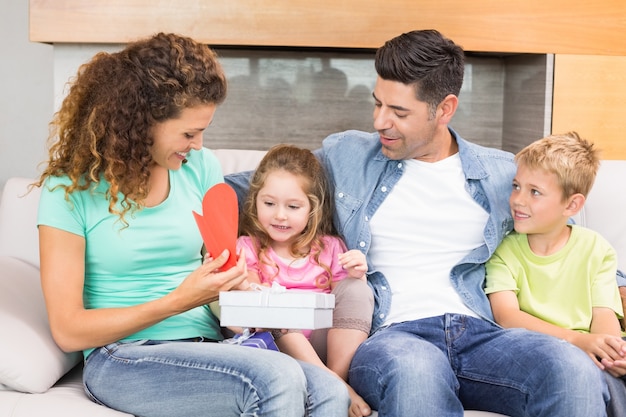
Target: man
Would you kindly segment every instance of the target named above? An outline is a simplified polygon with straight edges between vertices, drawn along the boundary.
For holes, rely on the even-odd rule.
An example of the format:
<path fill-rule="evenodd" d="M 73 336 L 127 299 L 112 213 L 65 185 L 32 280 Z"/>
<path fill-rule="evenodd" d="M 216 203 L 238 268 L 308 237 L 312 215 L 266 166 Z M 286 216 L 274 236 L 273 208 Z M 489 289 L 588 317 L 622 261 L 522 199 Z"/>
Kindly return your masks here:
<path fill-rule="evenodd" d="M 368 278 L 376 298 L 372 335 L 357 350 L 350 367 L 349 383 L 381 417 L 436 416 L 463 416 L 463 408 L 491 411 L 512 416 L 603 416 L 608 395 L 600 372 L 578 348 L 541 334 L 519 329 L 503 329 L 495 324 L 483 286 L 485 278 L 484 264 L 512 227 L 508 199 L 516 167 L 510 153 L 470 144 L 448 126 L 457 109 L 464 68 L 464 51 L 435 30 L 407 32 L 387 42 L 377 52 L 375 62 L 378 77 L 373 94 L 375 102 L 373 134 L 351 131 L 328 136 L 317 154 L 324 164 L 333 185 L 336 209 L 335 224 L 349 247 L 362 250 L 368 258 Z"/>

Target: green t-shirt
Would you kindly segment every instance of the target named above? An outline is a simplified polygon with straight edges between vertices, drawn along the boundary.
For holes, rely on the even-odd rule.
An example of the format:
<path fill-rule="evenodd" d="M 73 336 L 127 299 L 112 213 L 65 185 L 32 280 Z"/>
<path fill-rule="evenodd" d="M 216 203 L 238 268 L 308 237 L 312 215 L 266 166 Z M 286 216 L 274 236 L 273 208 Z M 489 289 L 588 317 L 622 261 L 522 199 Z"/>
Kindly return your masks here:
<path fill-rule="evenodd" d="M 572 225 L 571 235 L 566 245 L 556 253 L 548 256 L 538 256 L 531 251 L 526 234 L 520 234 L 513 232 L 506 237 L 486 265 L 486 286 L 485 290 L 487 294 L 506 290 L 515 291 L 521 310 L 559 327 L 585 332 L 590 332 L 593 307 L 604 307 L 612 309 L 621 318 L 623 314 L 616 278 L 617 260 L 615 251 L 604 238 L 592 230 Z"/>
<path fill-rule="evenodd" d="M 109 213 L 107 200 L 103 195 L 109 184 L 103 181 L 93 193 L 89 190 L 71 193 L 67 202 L 64 189 L 60 187 L 53 189 L 57 184 L 70 184 L 67 177 L 49 177 L 42 188 L 38 216 L 38 224 L 50 226 L 84 237 L 86 241 L 84 290 L 83 295 L 85 307 L 89 309 L 132 306 L 162 297 L 172 291 L 194 270 L 202 264 L 201 248 L 202 239 L 192 212 L 202 213 L 202 200 L 206 191 L 215 184 L 223 181 L 221 167 L 215 155 L 207 149 L 188 153 L 188 162 L 178 170 L 169 172 L 170 192 L 166 200 L 157 206 L 126 214 L 125 218 L 130 227 L 123 228 L 118 215 Z M 202 306 L 169 318 L 127 337 L 122 340 L 138 340 L 145 339 L 168 340 L 201 336 L 218 340 L 222 339 L 218 321 L 207 306 Z M 85 356 L 92 351 L 87 349 Z"/>

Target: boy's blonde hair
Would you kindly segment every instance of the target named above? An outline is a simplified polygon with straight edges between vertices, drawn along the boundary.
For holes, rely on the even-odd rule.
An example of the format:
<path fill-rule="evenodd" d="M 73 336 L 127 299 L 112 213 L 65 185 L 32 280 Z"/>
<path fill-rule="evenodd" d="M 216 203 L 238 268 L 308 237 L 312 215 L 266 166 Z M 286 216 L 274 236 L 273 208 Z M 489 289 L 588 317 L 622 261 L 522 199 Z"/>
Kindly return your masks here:
<path fill-rule="evenodd" d="M 563 191 L 563 198 L 566 199 L 577 193 L 587 196 L 593 185 L 600 163 L 599 152 L 592 143 L 582 138 L 575 131 L 560 135 L 552 135 L 534 142 L 523 149 L 515 156 L 515 160 L 518 165 L 523 165 L 531 169 L 541 169 L 556 174 L 559 184 Z"/>

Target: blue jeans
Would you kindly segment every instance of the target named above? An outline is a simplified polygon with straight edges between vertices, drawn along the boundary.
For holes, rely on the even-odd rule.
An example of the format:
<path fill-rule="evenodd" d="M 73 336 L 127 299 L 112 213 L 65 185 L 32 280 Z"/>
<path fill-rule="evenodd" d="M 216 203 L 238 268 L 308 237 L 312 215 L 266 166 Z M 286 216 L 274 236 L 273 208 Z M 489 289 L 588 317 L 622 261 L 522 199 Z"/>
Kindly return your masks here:
<path fill-rule="evenodd" d="M 299 362 L 284 354 L 274 351 L 220 343 L 178 342 L 143 341 L 115 343 L 93 351 L 86 359 L 83 379 L 86 392 L 95 402 L 142 417 L 203 416 L 227 417 L 232 416 L 318 417 L 337 416 L 346 416 L 350 401 L 344 383 L 326 371 L 312 365 Z"/>
<path fill-rule="evenodd" d="M 604 372 L 604 376 L 607 384 L 611 399 L 610 403 L 607 407 L 607 417 L 622 417 L 626 416 L 626 377 L 617 378 L 612 376 L 607 372 Z"/>
<path fill-rule="evenodd" d="M 520 329 L 504 329 L 488 321 L 461 315 L 446 315 L 396 324 L 380 329 L 358 348 L 350 367 L 349 382 L 371 407 L 378 410 L 380 417 L 418 416 L 461 417 L 464 409 L 475 409 L 494 412 L 515 417 L 541 416 L 596 417 L 604 416 L 608 392 L 601 372 L 582 350 L 568 343 L 549 336 Z"/>

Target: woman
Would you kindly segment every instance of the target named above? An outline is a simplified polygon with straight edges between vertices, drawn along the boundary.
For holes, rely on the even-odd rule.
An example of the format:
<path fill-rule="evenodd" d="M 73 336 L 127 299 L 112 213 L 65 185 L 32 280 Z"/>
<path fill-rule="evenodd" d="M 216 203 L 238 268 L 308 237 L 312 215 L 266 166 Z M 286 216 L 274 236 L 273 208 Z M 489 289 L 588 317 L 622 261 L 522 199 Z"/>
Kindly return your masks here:
<path fill-rule="evenodd" d="M 101 53 L 81 67 L 52 123 L 54 142 L 47 165 L 37 185 L 43 186 L 38 219 L 39 228 L 42 284 L 54 340 L 65 351 L 83 350 L 85 358 L 84 383 L 87 394 L 98 403 L 139 416 L 303 416 L 307 412 L 314 416 L 347 415 L 349 399 L 342 382 L 311 365 L 300 364 L 282 353 L 214 342 L 222 340 L 219 323 L 207 306 L 222 291 L 238 288 L 246 279 L 245 256 L 241 256 L 236 266 L 224 272 L 217 272 L 229 257 L 226 251 L 203 265 L 201 254 L 202 240 L 191 211 L 201 212 L 202 198 L 209 187 L 223 180 L 219 163 L 210 151 L 202 147 L 202 136 L 226 94 L 226 81 L 216 56 L 210 48 L 185 37 L 163 33 L 130 44 L 118 54 Z"/>

